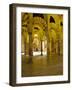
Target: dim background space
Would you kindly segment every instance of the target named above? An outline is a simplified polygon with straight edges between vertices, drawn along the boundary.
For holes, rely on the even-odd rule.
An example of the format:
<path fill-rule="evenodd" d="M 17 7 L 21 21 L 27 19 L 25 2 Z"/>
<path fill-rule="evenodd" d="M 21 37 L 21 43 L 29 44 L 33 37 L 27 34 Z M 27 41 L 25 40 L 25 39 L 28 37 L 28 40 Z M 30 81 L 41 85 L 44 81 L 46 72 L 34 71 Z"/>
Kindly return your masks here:
<path fill-rule="evenodd" d="M 72 10 L 72 6 L 71 3 L 72 5 L 72 0 L 0 0 L 0 90 L 72 90 L 72 82 L 70 84 L 57 84 L 49 85 L 33 86 L 14 87 L 9 86 L 8 82 L 9 84 L 9 4 L 12 3 L 22 3 L 26 4 L 24 3 L 31 4 L 40 4 L 49 5 L 64 6 L 70 6 L 71 8 L 71 12 Z M 72 12 L 71 13 L 71 23 L 72 21 Z M 72 67 L 72 61 L 71 63 L 71 69 Z M 71 45 L 72 43 L 72 39 L 71 39 Z M 71 71 L 71 76 L 72 76 L 72 72 Z M 72 52 L 72 48 L 71 46 L 71 50 Z M 72 56 L 71 54 L 71 58 L 72 60 Z M 72 79 L 71 77 L 71 82 L 72 80 Z M 71 36 L 71 37 L 72 38 L 72 34 Z M 70 32 L 72 33 L 72 31 Z M 71 24 L 72 26 L 72 23 Z M 71 28 L 72 30 L 72 27 Z"/>

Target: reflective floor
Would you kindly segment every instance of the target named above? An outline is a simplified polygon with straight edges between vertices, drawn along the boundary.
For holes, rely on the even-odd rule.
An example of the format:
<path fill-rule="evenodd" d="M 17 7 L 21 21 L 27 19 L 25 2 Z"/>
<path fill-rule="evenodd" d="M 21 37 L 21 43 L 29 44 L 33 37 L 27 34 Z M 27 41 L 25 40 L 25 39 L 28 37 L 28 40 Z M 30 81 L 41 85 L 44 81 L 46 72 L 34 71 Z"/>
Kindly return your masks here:
<path fill-rule="evenodd" d="M 22 77 L 26 77 L 37 76 L 45 76 L 58 75 L 62 75 L 63 73 L 63 57 L 61 54 L 60 56 L 56 55 L 49 55 L 48 57 L 44 55 L 45 56 L 39 56 L 41 55 L 37 56 L 33 56 L 31 57 L 22 55 Z"/>

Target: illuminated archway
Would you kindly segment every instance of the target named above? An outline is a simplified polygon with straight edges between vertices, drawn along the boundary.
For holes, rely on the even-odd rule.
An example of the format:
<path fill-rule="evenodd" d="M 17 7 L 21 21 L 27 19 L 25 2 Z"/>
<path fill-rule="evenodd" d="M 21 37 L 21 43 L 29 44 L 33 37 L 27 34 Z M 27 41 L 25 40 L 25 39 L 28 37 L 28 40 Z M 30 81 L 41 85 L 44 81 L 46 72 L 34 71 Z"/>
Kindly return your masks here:
<path fill-rule="evenodd" d="M 34 54 L 35 56 L 35 52 L 36 54 L 39 53 L 39 55 L 46 55 L 47 53 L 47 42 L 46 29 L 46 21 L 40 17 L 34 17 L 33 20 L 34 24 L 33 22 L 33 27 L 32 32 L 34 40 L 33 43 L 34 45 L 32 46 L 35 46 L 36 43 L 36 48 L 34 47 L 36 51 L 38 52 L 36 53 L 35 51 Z"/>

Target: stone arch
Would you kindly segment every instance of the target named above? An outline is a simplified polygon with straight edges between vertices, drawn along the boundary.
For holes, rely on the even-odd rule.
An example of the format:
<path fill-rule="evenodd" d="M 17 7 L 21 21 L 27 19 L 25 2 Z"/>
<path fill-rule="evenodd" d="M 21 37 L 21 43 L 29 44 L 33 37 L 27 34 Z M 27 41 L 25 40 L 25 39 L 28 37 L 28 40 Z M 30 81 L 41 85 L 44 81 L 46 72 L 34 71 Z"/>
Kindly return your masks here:
<path fill-rule="evenodd" d="M 46 23 L 45 19 L 43 19 L 40 17 L 34 17 L 33 20 L 33 25 L 36 24 L 40 26 L 40 28 L 41 26 L 44 31 L 47 25 L 46 24 Z"/>
<path fill-rule="evenodd" d="M 39 38 L 41 45 L 43 45 L 41 44 L 45 42 L 42 40 L 47 39 L 44 37 L 48 37 L 46 35 L 46 21 L 43 19 L 39 17 L 34 17 L 33 20 L 34 24 L 33 22 L 33 32 L 35 31 L 34 29 L 36 29 L 36 32 L 38 32 L 39 36 Z M 45 49 L 41 47 L 42 49 L 41 48 L 41 52 L 42 50 L 43 49 Z M 40 36 L 41 34 L 41 38 Z M 41 54 L 42 56 L 42 53 Z"/>

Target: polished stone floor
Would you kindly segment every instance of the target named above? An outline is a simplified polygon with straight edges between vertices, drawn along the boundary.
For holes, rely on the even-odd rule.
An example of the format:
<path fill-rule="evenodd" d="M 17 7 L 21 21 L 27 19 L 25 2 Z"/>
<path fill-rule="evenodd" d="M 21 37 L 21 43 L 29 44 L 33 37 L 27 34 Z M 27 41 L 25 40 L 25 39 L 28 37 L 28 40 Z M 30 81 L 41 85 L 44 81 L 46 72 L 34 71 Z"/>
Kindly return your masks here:
<path fill-rule="evenodd" d="M 58 75 L 62 75 L 63 73 L 63 57 L 61 54 L 60 56 L 56 55 L 49 55 L 48 57 L 44 55 L 45 56 L 39 56 L 41 55 L 37 56 L 33 56 L 31 57 L 22 55 L 22 77 L 26 77 L 37 76 L 47 76 Z"/>

